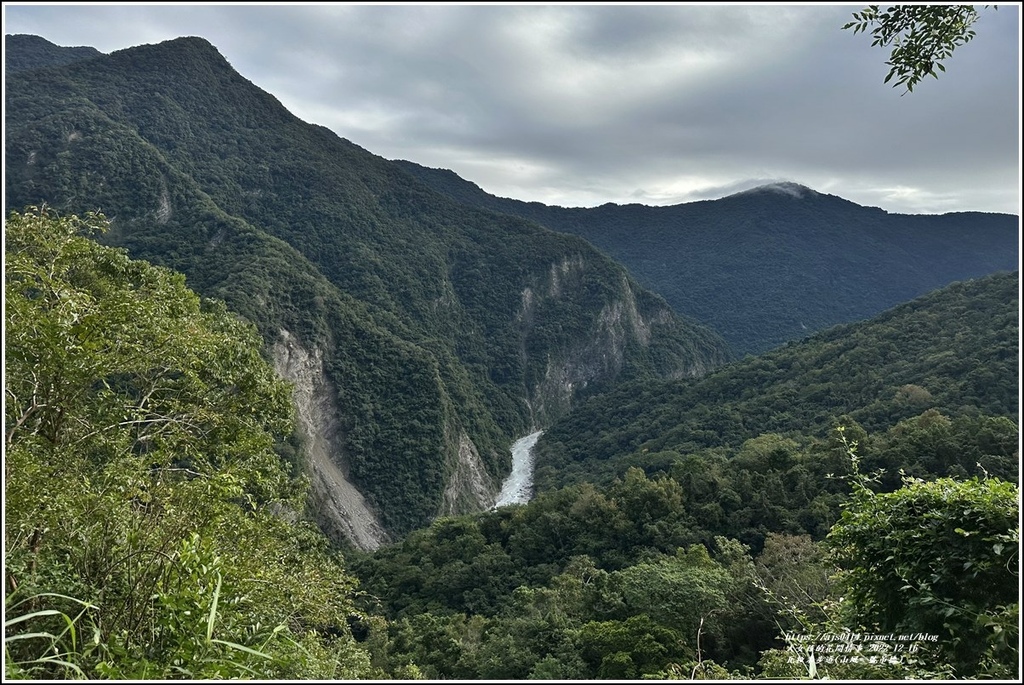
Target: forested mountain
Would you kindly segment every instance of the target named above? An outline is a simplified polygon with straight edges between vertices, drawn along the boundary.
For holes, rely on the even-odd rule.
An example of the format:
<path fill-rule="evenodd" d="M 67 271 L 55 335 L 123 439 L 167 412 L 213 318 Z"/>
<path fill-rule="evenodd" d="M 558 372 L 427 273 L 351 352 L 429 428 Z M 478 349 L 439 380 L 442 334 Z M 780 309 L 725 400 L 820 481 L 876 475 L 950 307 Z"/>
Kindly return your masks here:
<path fill-rule="evenodd" d="M 668 466 L 685 454 L 713 447 L 735 448 L 764 433 L 824 435 L 841 416 L 872 432 L 884 430 L 930 409 L 951 417 L 1002 416 L 1016 418 L 1019 408 L 1019 273 L 1013 272 L 957 283 L 896 307 L 867 322 L 840 325 L 802 341 L 734 363 L 695 382 L 663 382 L 626 385 L 592 400 L 549 429 L 537 444 L 538 460 L 537 484 L 541 489 L 574 482 L 609 480 L 630 465 L 640 465 L 652 472 Z M 1019 468 L 1015 460 L 991 468 L 1005 478 L 1015 478 Z"/>
<path fill-rule="evenodd" d="M 938 215 L 899 215 L 860 205 L 789 182 L 765 186 L 716 200 L 661 207 L 607 204 L 594 208 L 562 208 L 495 197 L 448 170 L 426 168 L 408 161 L 401 166 L 434 188 L 463 203 L 527 218 L 553 229 L 583 237 L 626 266 L 642 284 L 663 296 L 676 311 L 706 323 L 724 336 L 736 354 L 756 354 L 836 324 L 862 320 L 952 282 L 1017 268 L 1019 253 L 1019 216 L 973 212 Z"/>
<path fill-rule="evenodd" d="M 1017 671 L 1018 513 L 1018 274 L 1002 274 L 949 286 L 862 323 L 840 326 L 762 356 L 735 362 L 701 379 L 622 387 L 585 403 L 546 432 L 538 443 L 542 491 L 526 505 L 441 521 L 353 564 L 371 603 L 391 619 L 392 660 L 417 663 L 429 676 L 447 678 L 718 678 L 742 677 L 870 679 L 893 678 L 1007 677 Z M 936 645 L 919 645 L 920 658 L 899 654 L 851 639 L 841 660 L 821 646 L 842 632 L 934 633 Z M 804 642 L 784 643 L 782 630 L 796 631 Z M 805 652 L 817 641 L 816 665 Z"/>
<path fill-rule="evenodd" d="M 6 52 L 4 62 L 5 75 L 9 75 L 21 71 L 51 66 L 59 66 L 94 57 L 103 56 L 101 52 L 91 47 L 64 47 L 58 46 L 38 36 L 22 34 L 5 35 Z"/>
<path fill-rule="evenodd" d="M 720 336 L 672 310 L 581 237 L 544 229 L 545 217 L 581 211 L 530 205 L 534 221 L 455 201 L 418 181 L 416 168 L 383 160 L 320 127 L 301 122 L 236 72 L 204 39 L 185 38 L 98 56 L 25 41 L 7 42 L 26 70 L 7 76 L 5 266 L 5 677 L 20 678 L 351 680 L 356 679 L 890 679 L 1019 678 L 1019 274 L 1008 271 L 955 282 L 863 321 L 840 325 L 753 357 L 732 361 Z M 830 253 L 839 267 L 896 268 L 886 255 L 837 257 L 834 231 L 910 258 L 915 242 L 966 250 L 941 224 L 957 217 L 922 217 L 929 239 L 872 220 L 832 225 L 830 207 L 851 204 L 798 187 L 780 186 L 680 208 L 747 207 L 748 223 L 719 224 L 718 255 L 765 258 L 780 251 Z M 533 500 L 490 510 L 513 436 L 542 426 Z M 751 226 L 778 240 L 771 247 L 739 239 Z M 1003 245 L 1001 227 L 976 245 Z M 953 251 L 946 266 L 978 255 Z M 451 188 L 473 189 L 449 173 Z"/>
<path fill-rule="evenodd" d="M 43 210 L 9 214 L 5 234 L 5 675 L 9 678 L 97 677 L 118 679 L 215 678 L 317 679 L 446 678 L 516 679 L 826 677 L 839 679 L 1009 677 L 1017 670 L 1017 498 L 1017 473 L 1017 425 L 999 412 L 1017 379 L 1003 367 L 1018 279 L 1009 275 L 949 288 L 865 325 L 843 327 L 829 343 L 881 350 L 898 329 L 900 345 L 934 363 L 922 382 L 937 391 L 934 403 L 923 387 L 901 386 L 896 399 L 924 411 L 870 434 L 845 417 L 831 433 L 791 431 L 679 452 L 638 450 L 634 466 L 610 481 L 596 468 L 575 485 L 544 492 L 528 504 L 438 521 L 370 555 L 352 552 L 343 560 L 318 531 L 299 519 L 304 485 L 280 449 L 290 430 L 289 390 L 260 355 L 256 327 L 186 289 L 184 275 L 144 263 L 89 239 L 107 224 L 98 217 L 60 217 Z M 836 635 L 854 633 L 924 635 L 873 642 L 844 638 L 844 660 L 830 659 Z M 845 366 L 823 364 L 819 384 L 849 392 Z M 822 358 L 818 339 L 791 346 L 793 367 Z M 746 374 L 751 396 L 776 393 L 773 380 Z M 965 385 L 975 360 L 989 360 L 995 376 Z M 948 363 L 967 348 L 978 352 L 967 364 Z M 820 650 L 817 663 L 801 658 L 812 643 Z M 903 373 L 904 363 L 880 364 L 883 372 Z M 878 464 L 889 470 L 884 480 L 868 474 Z M 782 630 L 798 630 L 799 640 L 785 642 Z"/>
<path fill-rule="evenodd" d="M 64 214 L 102 210 L 112 225 L 103 242 L 127 248 L 132 256 L 181 271 L 201 295 L 218 298 L 257 324 L 279 373 L 296 383 L 298 423 L 310 464 L 321 524 L 335 535 L 366 549 L 425 524 L 438 515 L 488 507 L 510 465 L 507 447 L 514 436 L 551 423 L 583 397 L 622 381 L 700 375 L 728 360 L 727 346 L 712 330 L 675 315 L 662 299 L 640 288 L 623 268 L 579 238 L 556 233 L 525 220 L 461 205 L 428 188 L 397 166 L 318 126 L 303 122 L 235 71 L 211 44 L 199 38 L 184 38 L 8 76 L 6 97 L 6 210 L 44 203 Z M 7 43 L 7 60 L 21 65 L 53 63 L 33 40 Z"/>

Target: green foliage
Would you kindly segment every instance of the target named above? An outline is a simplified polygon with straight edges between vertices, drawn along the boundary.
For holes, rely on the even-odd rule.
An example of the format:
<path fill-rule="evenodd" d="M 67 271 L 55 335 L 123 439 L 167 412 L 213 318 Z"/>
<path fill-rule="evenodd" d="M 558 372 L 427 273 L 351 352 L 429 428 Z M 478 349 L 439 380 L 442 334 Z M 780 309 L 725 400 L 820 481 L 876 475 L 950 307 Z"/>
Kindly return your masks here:
<path fill-rule="evenodd" d="M 382 599 L 384 612 L 398 616 L 405 645 L 391 654 L 390 668 L 418 659 L 415 617 L 427 614 L 475 624 L 473 631 L 461 626 L 453 636 L 458 648 L 445 658 L 437 655 L 433 673 L 457 677 L 586 679 L 612 673 L 665 678 L 691 677 L 695 671 L 711 677 L 741 677 L 760 659 L 763 676 L 806 677 L 809 663 L 793 660 L 801 653 L 806 660 L 809 636 L 861 629 L 840 621 L 834 563 L 810 536 L 777 533 L 780 521 L 760 523 L 768 533 L 755 561 L 743 544 L 713 534 L 746 535 L 761 507 L 792 512 L 790 522 L 799 523 L 826 497 L 832 504 L 816 516 L 814 529 L 820 538 L 838 518 L 849 488 L 843 478 L 827 478 L 826 468 L 842 476 L 840 457 L 847 457 L 847 446 L 839 436 L 802 457 L 801 441 L 768 435 L 747 443 L 731 460 L 702 465 L 700 455 L 684 458 L 672 477 L 647 478 L 640 469 L 630 469 L 623 480 L 602 488 L 586 484 L 543 493 L 528 504 L 473 517 L 446 520 L 354 564 L 369 594 Z M 814 672 L 849 678 L 939 677 L 943 671 L 916 662 L 843 664 L 818 659 Z M 1012 637 L 1013 606 L 984 613 L 990 632 Z M 904 430 L 898 427 L 876 438 L 852 427 L 840 435 L 858 438 L 866 449 L 889 444 Z M 661 651 L 659 627 L 676 632 L 681 642 Z M 771 651 L 784 630 L 801 636 L 788 649 Z M 622 634 L 643 647 L 638 654 L 618 646 L 613 637 Z M 991 659 L 991 673 L 1007 663 L 1005 652 Z M 790 498 L 802 491 L 808 505 L 806 514 Z M 714 556 L 688 541 L 707 539 Z M 932 448 L 924 443 L 920 453 L 903 453 L 912 462 Z M 785 477 L 757 480 L 779 468 Z M 994 641 L 990 649 L 995 655 L 1003 644 Z"/>
<path fill-rule="evenodd" d="M 131 255 L 185 273 L 191 287 L 255 322 L 269 347 L 287 330 L 311 355 L 319 352 L 341 422 L 330 448 L 391 534 L 405 534 L 445 512 L 445 487 L 451 482 L 464 433 L 483 461 L 485 486 L 494 487 L 508 471 L 510 439 L 565 414 L 580 398 L 622 380 L 701 373 L 728 359 L 724 342 L 708 329 L 674 317 L 663 300 L 641 290 L 619 266 L 584 242 L 519 219 L 465 208 L 424 187 L 396 166 L 319 127 L 302 122 L 232 69 L 214 47 L 200 38 L 183 38 L 8 78 L 6 93 L 6 202 L 14 209 L 45 202 L 67 214 L 103 210 L 113 221 L 102 241 L 128 249 Z"/>
<path fill-rule="evenodd" d="M 204 40 L 184 39 L 8 80 L 8 200 L 19 206 L 44 199 L 87 216 L 81 220 L 35 210 L 10 216 L 7 229 L 5 477 L 6 661 L 10 677 L 351 679 L 372 677 L 518 679 L 733 677 L 750 673 L 760 656 L 761 676 L 867 677 L 1005 676 L 1015 669 L 1018 607 L 1008 593 L 1016 538 L 1006 511 L 1017 475 L 1017 275 L 959 284 L 857 326 L 842 327 L 695 381 L 653 382 L 656 375 L 700 375 L 726 358 L 721 341 L 705 329 L 669 316 L 661 298 L 642 291 L 617 267 L 578 240 L 511 217 L 460 207 L 328 131 L 300 123 L 241 78 Z M 435 519 L 463 432 L 477 445 L 492 481 L 506 469 L 509 435 L 560 416 L 584 396 L 627 378 L 635 382 L 594 399 L 545 434 L 537 478 L 543 490 L 528 504 L 470 516 L 444 517 L 373 555 L 352 554 L 348 565 L 363 581 L 360 593 L 339 555 L 309 523 L 293 522 L 304 505 L 287 393 L 258 352 L 284 329 L 320 355 L 341 414 L 337 449 L 391 531 L 406 532 Z M 788 662 L 806 640 L 783 652 L 782 631 L 879 630 L 887 620 L 902 629 L 947 631 L 932 671 L 918 663 L 847 666 Z M 780 217 L 799 210 L 828 217 L 840 200 L 753 193 L 730 198 L 730 206 L 760 214 L 783 252 L 802 243 L 801 233 L 784 234 Z M 873 491 L 858 488 L 833 533 L 845 571 L 842 604 L 820 543 L 850 498 L 848 444 L 828 430 L 839 421 L 859 444 L 861 466 L 887 470 Z M 185 272 L 190 284 L 254 321 L 259 331 L 186 288 L 184 277 L 88 240 L 82 232 Z M 558 368 L 577 374 L 584 392 L 565 397 L 544 381 Z M 974 235 L 979 254 L 1000 243 L 995 229 Z M 115 218 L 103 234 L 104 220 L 83 213 L 100 206 Z M 935 250 L 959 257 L 962 244 L 939 241 Z M 642 323 L 652 332 L 646 347 L 629 331 Z M 734 236 L 715 223 L 718 242 L 747 245 Z M 962 225 L 950 218 L 931 234 L 957 233 Z M 894 232 L 871 218 L 873 241 Z M 874 586 L 865 558 L 884 571 Z M 598 208 L 630 219 L 631 208 Z M 900 470 L 935 483 L 899 479 Z M 538 219 L 558 213 L 534 206 Z"/>
<path fill-rule="evenodd" d="M 415 637 L 424 615 L 484 619 L 482 643 L 452 638 L 463 646 L 437 663 L 427 675 L 515 678 L 535 677 L 590 678 L 615 673 L 651 674 L 694 658 L 699 645 L 704 659 L 753 665 L 758 651 L 772 643 L 768 606 L 754 586 L 753 564 L 745 547 L 725 538 L 714 540 L 715 557 L 710 556 L 702 544 L 689 544 L 695 524 L 687 514 L 679 485 L 667 478 L 648 480 L 638 468 L 602 492 L 587 485 L 544 494 L 526 505 L 474 516 L 438 521 L 427 531 L 417 531 L 400 543 L 352 563 L 368 595 L 380 599 L 384 613 L 398 619 L 392 638 L 405 635 L 398 651 L 420 666 Z M 492 649 L 507 653 L 503 670 L 486 655 Z M 647 645 L 635 653 L 621 646 L 634 638 Z M 607 663 L 603 650 L 613 642 L 618 645 Z"/>
<path fill-rule="evenodd" d="M 973 39 L 976 33 L 970 28 L 978 18 L 977 7 L 969 5 L 905 5 L 891 6 L 881 11 L 877 5 L 871 5 L 858 12 L 853 12 L 853 21 L 843 25 L 843 29 L 853 29 L 854 34 L 871 31 L 872 46 L 893 47 L 887 65 L 892 67 L 883 82 L 887 83 L 896 77 L 893 87 L 905 86 L 909 93 L 926 76 L 938 77 L 936 70 L 945 71 L 942 61 L 952 56 L 954 50 Z"/>
<path fill-rule="evenodd" d="M 594 669 L 597 679 L 635 679 L 642 675 L 656 672 L 672 661 L 682 658 L 688 650 L 680 648 L 682 641 L 678 631 L 656 622 L 646 615 L 639 614 L 622 621 L 594 621 L 586 623 L 580 630 L 583 658 Z"/>
<path fill-rule="evenodd" d="M 613 574 L 611 582 L 618 592 L 627 611 L 648 616 L 663 625 L 672 626 L 685 636 L 695 635 L 709 617 L 726 609 L 725 589 L 730 579 L 728 572 L 712 560 L 703 546 L 695 546 L 684 552 L 681 548 L 674 557 L 662 558 L 655 562 L 641 562 Z"/>
<path fill-rule="evenodd" d="M 783 677 L 807 676 L 809 636 L 865 628 L 841 621 L 835 563 L 820 541 L 839 518 L 850 495 L 848 441 L 856 438 L 867 462 L 912 470 L 955 447 L 965 454 L 951 463 L 966 468 L 985 452 L 1015 452 L 1017 427 L 1008 419 L 983 416 L 952 420 L 930 410 L 875 436 L 854 425 L 822 441 L 768 434 L 747 441 L 736 450 L 710 449 L 673 457 L 668 472 L 649 477 L 639 468 L 629 468 L 623 478 L 601 487 L 585 483 L 541 493 L 529 503 L 476 516 L 444 520 L 352 565 L 368 593 L 381 601 L 380 609 L 404 626 L 403 659 L 416 660 L 416 616 L 457 617 L 465 621 L 482 620 L 480 641 L 497 640 L 485 651 L 475 639 L 458 637 L 459 649 L 434 664 L 445 677 L 500 677 L 590 678 L 612 673 L 677 678 L 698 671 L 712 677 L 740 677 L 760 661 L 763 673 Z M 819 660 L 814 668 L 833 677 L 884 678 L 938 674 L 917 663 L 837 664 Z M 1012 636 L 1013 604 L 979 613 L 992 635 Z M 932 440 L 908 440 L 908 425 L 948 427 Z M 660 627 L 675 632 L 685 649 L 661 649 Z M 1001 642 L 992 641 L 991 673 L 1008 663 Z M 625 635 L 646 646 L 637 654 L 618 647 L 614 637 Z M 493 648 L 514 656 L 503 662 L 487 657 L 488 667 L 476 660 Z M 798 636 L 786 650 L 773 651 L 786 631 Z"/>
<path fill-rule="evenodd" d="M 1015 371 L 1017 277 L 999 276 L 949 288 L 863 325 L 844 327 L 758 359 L 748 359 L 698 381 L 635 385 L 595 398 L 544 434 L 558 450 L 585 456 L 575 463 L 547 451 L 537 476 L 543 484 L 557 474 L 568 486 L 544 489 L 528 504 L 450 523 L 356 563 L 355 569 L 389 615 L 410 617 L 422 612 L 487 618 L 486 634 L 505 636 L 507 649 L 523 659 L 505 678 L 533 673 L 560 678 L 598 677 L 599 672 L 686 678 L 696 670 L 719 678 L 759 664 L 760 675 L 787 678 L 809 676 L 812 637 L 863 628 L 840 619 L 836 567 L 820 542 L 838 520 L 850 495 L 848 440 L 857 440 L 861 468 L 885 470 L 876 487 L 882 493 L 901 489 L 900 471 L 931 480 L 985 473 L 1009 480 L 1018 478 Z M 972 617 L 989 632 L 976 634 L 986 673 L 999 673 L 1015 661 L 1004 645 L 1013 641 L 1013 602 L 989 607 Z M 817 655 L 813 672 L 839 678 L 942 677 L 950 672 L 937 661 L 838 663 Z M 657 632 L 633 633 L 622 624 L 631 619 L 678 631 L 688 650 L 659 653 Z M 700 542 L 717 553 L 706 568 L 682 568 L 673 555 Z M 612 636 L 626 633 L 651 649 L 638 655 L 615 647 Z M 585 654 L 579 631 L 590 623 L 587 635 L 603 646 Z M 470 566 L 481 556 L 489 559 L 484 576 Z M 786 431 L 752 433 L 768 424 Z M 795 635 L 784 650 L 783 630 Z M 519 631 L 545 637 L 529 641 Z M 695 652 L 699 625 L 701 654 Z M 861 418 L 871 432 L 848 416 Z"/>
<path fill-rule="evenodd" d="M 496 613 L 408 613 L 393 624 L 386 650 L 392 670 L 403 664 L 417 663 L 430 678 L 495 679 L 560 678 L 564 679 L 631 678 L 656 675 L 678 663 L 697 658 L 716 651 L 712 643 L 722 627 L 714 623 L 713 614 L 727 621 L 740 617 L 728 610 L 729 594 L 737 579 L 730 570 L 710 558 L 702 545 L 668 556 L 661 556 L 611 574 L 596 568 L 588 557 L 576 557 L 545 586 L 521 586 L 512 591 L 509 604 Z M 655 583 L 656 597 L 646 596 L 641 585 L 645 582 Z M 658 607 L 659 599 L 669 603 Z M 710 658 L 705 667 L 712 669 Z"/>
<path fill-rule="evenodd" d="M 127 679 L 269 677 L 333 677 L 371 674 L 367 656 L 341 628 L 352 610 L 353 583 L 320 533 L 274 513 L 302 509 L 302 488 L 275 453 L 274 444 L 290 431 L 289 389 L 262 360 L 257 332 L 218 303 L 203 301 L 185 287 L 182 275 L 128 258 L 123 251 L 101 246 L 89 237 L 106 229 L 102 217 L 60 217 L 42 209 L 9 214 L 5 227 L 5 600 L 8 613 L 5 647 L 9 676 L 40 678 L 75 675 Z"/>
<path fill-rule="evenodd" d="M 767 677 L 820 677 L 851 679 L 1013 678 L 1019 668 L 1018 636 L 1019 548 L 1019 488 L 995 478 L 960 480 L 942 478 L 931 481 L 906 478 L 903 487 L 887 494 L 873 491 L 875 479 L 860 472 L 858 444 L 841 432 L 840 439 L 854 466 L 851 498 L 827 539 L 828 562 L 840 564 L 834 590 L 806 594 L 814 613 L 800 610 L 801 601 L 784 607 L 784 613 L 798 620 L 795 630 L 786 634 L 787 649 L 766 651 L 760 663 Z M 783 587 L 777 579 L 770 583 L 776 588 Z"/>
<path fill-rule="evenodd" d="M 1018 269 L 1019 218 L 1008 214 L 959 213 L 936 216 L 891 214 L 793 184 L 766 186 L 719 199 L 665 207 L 608 204 L 592 208 L 563 208 L 494 197 L 450 172 L 402 161 L 401 166 L 429 186 L 463 204 L 525 218 L 552 229 L 582 237 L 627 267 L 639 283 L 662 296 L 677 313 L 704 323 L 723 336 L 735 355 L 759 354 L 838 324 L 867 320 L 892 307 L 959 280 Z"/>
<path fill-rule="evenodd" d="M 4 70 L 7 75 L 26 70 L 65 65 L 73 62 L 102 55 L 96 48 L 86 47 L 59 47 L 38 36 L 22 34 L 14 34 L 4 36 L 5 48 Z"/>
<path fill-rule="evenodd" d="M 274 436 L 290 431 L 288 390 L 262 361 L 251 329 L 214 302 L 204 304 L 185 288 L 182 275 L 129 260 L 123 252 L 103 247 L 78 235 L 79 230 L 102 230 L 102 218 L 54 218 L 44 210 L 35 213 L 10 215 L 5 227 L 7 353 L 5 442 L 9 447 L 24 444 L 57 451 L 77 450 L 95 460 L 129 459 L 150 464 L 166 473 L 216 474 L 216 488 L 238 489 L 238 494 L 259 502 L 281 486 L 272 448 Z"/>
<path fill-rule="evenodd" d="M 828 560 L 822 543 L 813 542 L 809 535 L 791 535 L 773 532 L 767 536 L 764 547 L 756 560 L 757 584 L 769 599 L 784 623 L 781 627 L 785 630 L 796 631 L 805 630 L 814 623 L 827 620 L 830 616 L 827 606 L 835 595 L 833 577 L 836 570 L 834 563 Z"/>
<path fill-rule="evenodd" d="M 877 459 L 912 469 L 918 477 L 979 474 L 976 463 L 1003 479 L 1017 478 L 1015 417 L 1019 406 L 1016 363 L 1019 355 L 1018 300 L 1019 278 L 1016 273 L 996 275 L 953 285 L 893 309 L 869 321 L 835 328 L 760 356 L 735 362 L 701 379 L 625 385 L 588 402 L 547 430 L 538 442 L 536 484 L 540 490 L 585 480 L 606 482 L 635 464 L 653 473 L 670 468 L 676 456 L 728 445 L 729 452 L 764 433 L 824 437 L 837 421 L 851 419 L 874 433 L 933 409 L 952 420 L 946 438 L 941 427 L 910 430 L 910 423 L 892 435 L 893 441 L 908 448 L 897 457 L 896 444 L 883 448 Z M 762 466 L 784 472 L 798 465 L 791 458 L 773 467 L 768 461 Z M 947 442 L 941 451 L 929 453 L 923 433 L 932 433 L 931 444 Z M 907 390 L 909 384 L 928 391 L 927 405 L 920 402 L 924 395 Z M 806 460 L 804 469 L 816 470 L 814 460 Z M 838 463 L 822 472 L 840 473 Z M 920 454 L 920 461 L 908 458 L 911 450 Z M 877 458 L 871 453 L 864 453 L 866 462 Z"/>
<path fill-rule="evenodd" d="M 950 666 L 959 677 L 1009 677 L 1018 670 L 1016 645 L 1019 579 L 1019 490 L 1014 484 L 995 479 L 959 481 L 945 478 L 929 482 L 909 478 L 900 490 L 877 495 L 864 484 L 855 484 L 853 497 L 827 538 L 837 560 L 845 569 L 840 579 L 844 596 L 843 619 L 852 627 L 882 634 L 922 634 L 938 636 L 930 656 Z"/>
<path fill-rule="evenodd" d="M 85 674 L 74 661 L 78 656 L 80 640 L 84 637 L 80 632 L 86 613 L 97 608 L 87 602 L 54 593 L 43 593 L 20 601 L 13 601 L 10 595 L 5 596 L 5 676 L 9 678 L 28 678 L 34 673 L 54 673 L 64 676 L 85 678 Z M 19 611 L 22 605 L 35 603 L 50 598 L 62 600 L 73 606 L 78 613 L 73 617 L 57 609 L 43 609 L 6 617 Z M 40 622 L 48 617 L 58 617 L 59 631 L 18 632 L 21 624 Z M 21 645 L 21 641 L 32 641 L 32 647 L 27 649 Z"/>

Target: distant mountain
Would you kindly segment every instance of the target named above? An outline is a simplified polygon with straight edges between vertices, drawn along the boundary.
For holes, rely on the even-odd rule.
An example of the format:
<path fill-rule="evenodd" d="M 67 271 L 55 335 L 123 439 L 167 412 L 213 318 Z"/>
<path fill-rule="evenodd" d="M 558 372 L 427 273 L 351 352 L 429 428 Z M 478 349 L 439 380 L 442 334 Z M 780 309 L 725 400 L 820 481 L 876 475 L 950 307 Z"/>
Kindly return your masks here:
<path fill-rule="evenodd" d="M 641 288 L 622 267 L 577 237 L 556 233 L 523 219 L 463 206 L 426 187 L 399 167 L 316 125 L 304 123 L 234 70 L 210 43 L 200 38 L 183 38 L 8 77 L 6 99 L 6 209 L 44 203 L 69 214 L 102 209 L 113 225 L 103 241 L 127 248 L 133 256 L 182 271 L 200 294 L 225 300 L 231 308 L 258 323 L 278 372 L 296 383 L 297 424 L 306 460 L 322 525 L 333 535 L 368 549 L 444 515 L 489 507 L 511 465 L 508 448 L 514 437 L 550 424 L 584 397 L 622 381 L 700 375 L 728 360 L 727 344 L 713 331 L 674 314 L 663 299 Z M 19 40 L 7 43 L 7 61 L 27 64 L 35 59 L 18 52 L 34 43 Z"/>
<path fill-rule="evenodd" d="M 540 490 L 580 481 L 609 480 L 630 465 L 650 465 L 704 449 L 725 446 L 736 447 L 765 433 L 798 434 L 822 437 L 845 415 L 870 432 L 880 432 L 932 408 L 949 417 L 1004 416 L 1016 422 L 1019 410 L 1019 273 L 1012 273 L 956 283 L 888 311 L 868 321 L 837 326 L 796 343 L 728 365 L 700 379 L 623 386 L 584 404 L 552 427 L 539 439 L 536 482 Z M 992 474 L 1016 479 L 1020 468 L 1014 459 L 1009 473 Z"/>
<path fill-rule="evenodd" d="M 6 50 L 4 63 L 5 75 L 38 68 L 59 66 L 104 55 L 100 51 L 92 47 L 64 47 L 58 46 L 38 36 L 23 34 L 5 35 Z"/>
<path fill-rule="evenodd" d="M 641 284 L 662 295 L 677 312 L 706 323 L 722 334 L 737 354 L 756 354 L 836 324 L 864 319 L 954 281 L 1018 268 L 1020 223 L 1015 215 L 970 212 L 939 215 L 899 215 L 860 205 L 792 183 L 768 185 L 714 200 L 664 207 L 607 204 L 594 208 L 562 208 L 495 197 L 450 171 L 400 161 L 402 167 L 432 187 L 467 205 L 503 212 L 535 221 L 554 230 L 581 236 L 626 266 Z"/>

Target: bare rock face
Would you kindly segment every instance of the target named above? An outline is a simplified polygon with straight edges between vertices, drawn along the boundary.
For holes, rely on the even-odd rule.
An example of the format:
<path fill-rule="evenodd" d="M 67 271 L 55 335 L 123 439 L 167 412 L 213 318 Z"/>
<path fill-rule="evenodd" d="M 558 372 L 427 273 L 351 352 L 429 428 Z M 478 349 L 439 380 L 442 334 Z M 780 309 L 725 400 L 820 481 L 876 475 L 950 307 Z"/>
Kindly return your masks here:
<path fill-rule="evenodd" d="M 278 375 L 294 384 L 293 400 L 296 414 L 296 427 L 303 442 L 305 469 L 311 480 L 311 503 L 319 525 L 329 537 L 337 541 L 346 540 L 362 550 L 372 551 L 389 542 L 390 537 L 378 517 L 348 475 L 341 443 L 339 411 L 334 390 L 323 369 L 322 354 L 320 348 L 306 349 L 290 331 L 281 329 L 279 338 L 272 347 L 274 366 Z M 437 515 L 454 515 L 485 510 L 494 504 L 496 487 L 489 477 L 477 449 L 468 435 L 462 430 L 453 442 L 450 457 L 451 471 Z"/>
<path fill-rule="evenodd" d="M 293 400 L 296 412 L 296 427 L 304 443 L 306 460 L 305 468 L 311 479 L 311 503 L 321 527 L 328 536 L 336 540 L 346 539 L 362 550 L 372 551 L 389 541 L 389 536 L 361 493 L 347 477 L 343 453 L 340 447 L 340 427 L 334 390 L 324 372 L 321 351 L 315 347 L 310 353 L 290 331 L 281 329 L 279 338 L 272 347 L 274 366 L 278 375 L 294 384 Z"/>
<path fill-rule="evenodd" d="M 311 501 L 321 528 L 334 540 L 347 540 L 362 550 L 373 550 L 392 540 L 380 517 L 354 483 L 347 467 L 341 423 L 345 408 L 337 405 L 337 393 L 324 369 L 322 349 L 305 345 L 289 331 L 282 329 L 272 351 L 276 372 L 295 385 L 294 400 L 299 434 L 304 442 L 305 468 L 312 482 Z M 549 346 L 532 380 L 523 388 L 531 426 L 542 429 L 568 413 L 589 385 L 603 383 L 620 375 L 633 349 L 647 347 L 659 334 L 658 327 L 674 322 L 669 308 L 656 306 L 641 307 L 631 282 L 624 274 L 601 309 L 590 316 L 588 327 Z M 455 410 L 444 412 L 443 456 L 445 477 L 434 515 L 451 516 L 487 510 L 494 506 L 505 474 L 491 474 Z M 522 290 L 517 320 L 521 336 L 521 353 L 525 362 L 529 343 L 538 326 L 551 325 L 552 315 L 562 301 L 581 297 L 591 264 L 580 254 L 574 254 L 553 263 Z M 677 375 L 700 375 L 706 370 L 699 356 L 688 365 L 674 370 Z"/>
<path fill-rule="evenodd" d="M 322 349 L 307 345 L 283 328 L 271 349 L 277 374 L 294 383 L 297 429 L 304 442 L 305 468 L 312 482 L 311 502 L 322 530 L 335 540 L 347 540 L 362 550 L 374 550 L 392 539 L 378 514 L 349 475 L 341 425 L 346 407 L 338 407 L 336 391 L 324 370 Z M 591 314 L 586 327 L 549 345 L 531 380 L 526 383 L 523 399 L 530 410 L 529 423 L 536 429 L 546 427 L 569 412 L 588 387 L 616 378 L 623 370 L 633 349 L 646 347 L 660 334 L 658 328 L 674 322 L 669 308 L 649 304 L 642 308 L 630 280 L 623 274 L 600 309 Z M 505 475 L 490 473 L 470 435 L 464 428 L 456 409 L 444 412 L 442 455 L 445 477 L 434 508 L 434 516 L 451 516 L 487 510 L 494 506 Z M 582 298 L 589 275 L 587 269 L 596 268 L 578 253 L 554 262 L 522 290 L 517 318 L 524 362 L 531 339 L 540 326 L 558 324 L 552 316 L 563 301 Z M 678 375 L 700 375 L 706 370 L 699 356 L 674 371 Z"/>
<path fill-rule="evenodd" d="M 495 500 L 494 488 L 489 479 L 477 449 L 464 431 L 460 436 L 457 453 L 457 461 L 453 472 L 444 491 L 440 515 L 454 515 L 485 510 L 493 505 Z"/>
<path fill-rule="evenodd" d="M 557 353 L 549 355 L 543 376 L 529 391 L 528 399 L 534 425 L 547 425 L 568 412 L 581 391 L 594 382 L 616 377 L 623 369 L 627 354 L 627 346 L 634 343 L 642 347 L 649 346 L 652 336 L 652 328 L 669 322 L 673 316 L 667 306 L 646 317 L 640 313 L 635 292 L 624 275 L 618 289 L 619 297 L 603 307 L 590 330 Z M 547 282 L 523 289 L 518 319 L 528 337 L 538 308 L 544 300 L 573 296 L 574 283 L 588 267 L 581 254 L 551 265 Z M 695 361 L 690 367 L 678 369 L 673 375 L 678 377 L 703 375 L 708 369 L 705 364 Z"/>

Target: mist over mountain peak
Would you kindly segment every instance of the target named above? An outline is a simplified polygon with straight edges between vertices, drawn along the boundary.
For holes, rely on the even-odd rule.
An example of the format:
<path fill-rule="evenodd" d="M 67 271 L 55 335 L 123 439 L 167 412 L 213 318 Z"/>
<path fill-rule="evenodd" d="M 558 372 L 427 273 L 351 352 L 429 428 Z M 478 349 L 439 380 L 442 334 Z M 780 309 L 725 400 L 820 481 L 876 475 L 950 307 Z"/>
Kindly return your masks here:
<path fill-rule="evenodd" d="M 773 183 L 762 185 L 732 194 L 725 197 L 732 197 L 763 193 L 775 193 L 787 195 L 800 199 L 818 195 L 818 192 L 806 186 L 794 182 L 786 181 L 782 181 Z"/>

